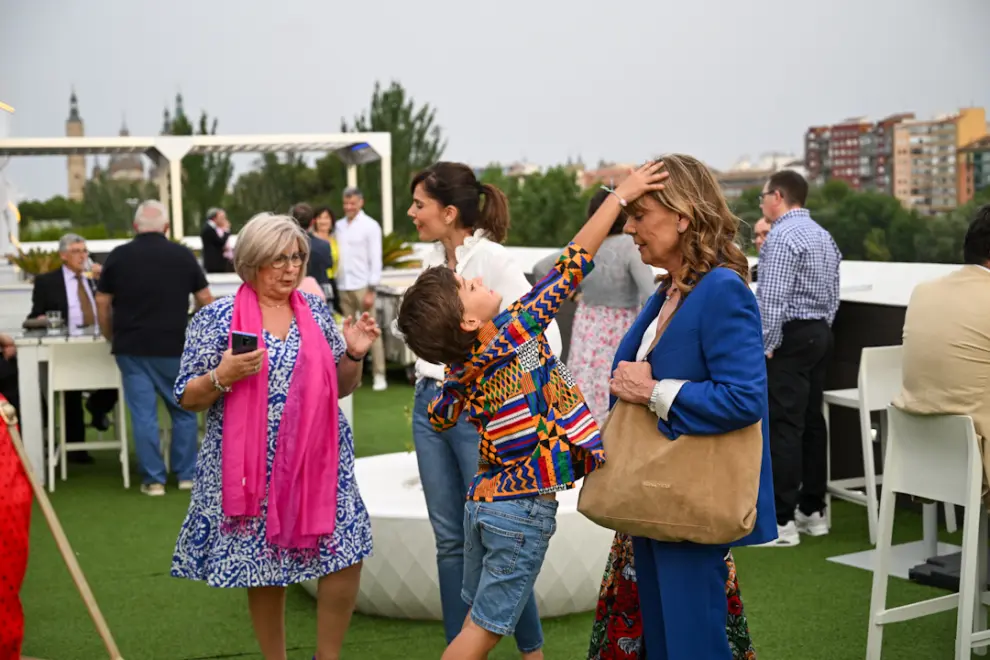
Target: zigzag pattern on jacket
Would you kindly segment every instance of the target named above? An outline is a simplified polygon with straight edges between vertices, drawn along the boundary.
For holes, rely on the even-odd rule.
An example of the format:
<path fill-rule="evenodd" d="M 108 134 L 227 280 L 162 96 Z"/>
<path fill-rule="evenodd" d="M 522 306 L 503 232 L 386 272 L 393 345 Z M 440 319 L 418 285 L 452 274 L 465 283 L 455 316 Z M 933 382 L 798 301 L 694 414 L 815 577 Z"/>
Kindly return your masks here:
<path fill-rule="evenodd" d="M 594 266 L 589 253 L 571 242 L 548 275 L 481 330 L 470 357 L 464 364 L 451 365 L 440 393 L 430 407 L 430 421 L 438 431 L 454 426 L 463 411 L 480 432 L 479 470 L 467 498 L 482 501 L 530 497 L 573 487 L 576 481 L 602 464 L 605 459 L 598 427 L 565 365 L 552 352 L 543 334 L 561 306 Z"/>

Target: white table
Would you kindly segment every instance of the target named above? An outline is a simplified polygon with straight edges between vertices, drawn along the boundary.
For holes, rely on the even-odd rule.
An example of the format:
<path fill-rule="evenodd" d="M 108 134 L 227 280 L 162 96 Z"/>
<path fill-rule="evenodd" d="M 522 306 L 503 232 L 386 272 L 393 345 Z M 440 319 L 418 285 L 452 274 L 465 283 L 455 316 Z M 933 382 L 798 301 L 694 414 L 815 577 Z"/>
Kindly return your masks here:
<path fill-rule="evenodd" d="M 356 610 L 365 614 L 401 619 L 438 620 L 442 619 L 436 561 L 436 547 L 419 478 L 416 457 L 411 451 L 357 459 L 356 478 L 371 519 L 375 554 L 364 562 Z M 535 586 L 537 604 L 542 617 L 554 617 L 593 610 L 596 606 L 601 581 L 614 533 L 591 522 L 576 510 L 580 483 L 576 489 L 558 493 L 557 531 L 551 541 L 543 567 Z M 316 580 L 302 584 L 311 595 L 316 596 Z"/>

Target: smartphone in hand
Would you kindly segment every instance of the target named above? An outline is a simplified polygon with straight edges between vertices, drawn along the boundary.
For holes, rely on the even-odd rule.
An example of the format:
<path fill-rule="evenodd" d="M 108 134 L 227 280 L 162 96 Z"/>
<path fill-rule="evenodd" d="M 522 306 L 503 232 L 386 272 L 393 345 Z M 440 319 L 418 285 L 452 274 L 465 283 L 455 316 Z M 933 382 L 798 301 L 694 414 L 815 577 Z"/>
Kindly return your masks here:
<path fill-rule="evenodd" d="M 232 334 L 232 342 L 231 347 L 233 356 L 252 352 L 258 349 L 258 339 L 257 334 L 234 331 Z"/>

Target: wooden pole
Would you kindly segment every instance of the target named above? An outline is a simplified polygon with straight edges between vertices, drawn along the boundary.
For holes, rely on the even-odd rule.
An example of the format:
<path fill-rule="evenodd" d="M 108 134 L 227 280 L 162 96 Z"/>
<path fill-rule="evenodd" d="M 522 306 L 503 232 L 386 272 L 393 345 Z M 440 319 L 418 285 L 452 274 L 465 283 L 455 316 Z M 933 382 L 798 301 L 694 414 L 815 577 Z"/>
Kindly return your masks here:
<path fill-rule="evenodd" d="M 6 401 L 0 401 L 0 418 L 7 424 L 13 445 L 29 480 L 36 499 L 52 532 L 59 550 L 101 638 L 105 645 L 111 660 L 123 660 L 119 650 L 104 618 L 48 497 L 36 474 L 32 469 L 21 440 L 17 425 L 16 409 Z"/>

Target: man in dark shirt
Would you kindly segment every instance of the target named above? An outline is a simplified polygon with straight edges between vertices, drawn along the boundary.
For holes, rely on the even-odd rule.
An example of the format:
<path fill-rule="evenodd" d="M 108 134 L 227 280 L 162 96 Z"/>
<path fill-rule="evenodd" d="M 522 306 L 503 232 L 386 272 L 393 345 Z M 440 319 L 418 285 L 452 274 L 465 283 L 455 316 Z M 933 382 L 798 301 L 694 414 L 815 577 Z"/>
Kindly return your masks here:
<path fill-rule="evenodd" d="M 231 226 L 224 209 L 212 208 L 207 212 L 206 221 L 201 231 L 203 265 L 207 273 L 222 273 L 233 272 L 232 249 L 227 246 L 231 233 Z"/>
<path fill-rule="evenodd" d="M 112 344 L 112 349 L 121 372 L 125 399 L 130 413 L 135 446 L 142 478 L 142 492 L 152 496 L 165 494 L 166 469 L 160 450 L 157 395 L 164 400 L 172 419 L 171 469 L 177 476 L 179 490 L 191 490 L 195 471 L 198 425 L 197 416 L 178 407 L 172 394 L 183 351 L 191 293 L 198 308 L 210 303 L 212 298 L 204 273 L 190 249 L 166 239 L 169 223 L 167 209 L 159 201 L 151 200 L 141 204 L 135 214 L 134 226 L 137 236 L 131 241 L 114 249 L 106 260 L 98 286 L 97 305 L 101 331 Z"/>
<path fill-rule="evenodd" d="M 311 276 L 322 286 L 330 284 L 328 270 L 333 266 L 332 253 L 330 243 L 309 233 L 310 226 L 314 217 L 313 209 L 309 204 L 300 203 L 293 206 L 290 212 L 292 216 L 306 233 L 310 243 L 310 255 L 307 270 L 307 276 Z"/>

